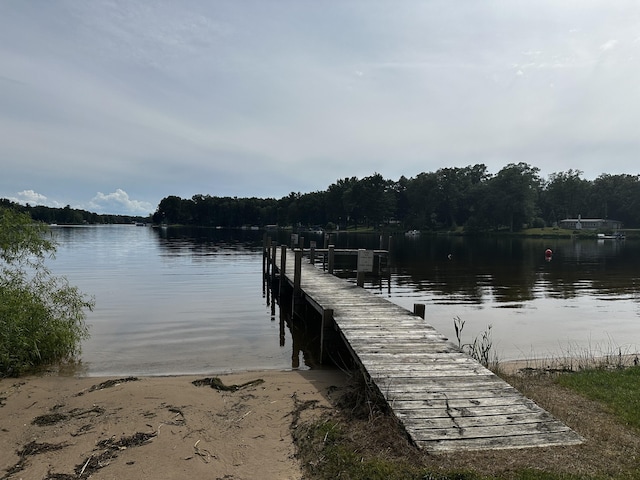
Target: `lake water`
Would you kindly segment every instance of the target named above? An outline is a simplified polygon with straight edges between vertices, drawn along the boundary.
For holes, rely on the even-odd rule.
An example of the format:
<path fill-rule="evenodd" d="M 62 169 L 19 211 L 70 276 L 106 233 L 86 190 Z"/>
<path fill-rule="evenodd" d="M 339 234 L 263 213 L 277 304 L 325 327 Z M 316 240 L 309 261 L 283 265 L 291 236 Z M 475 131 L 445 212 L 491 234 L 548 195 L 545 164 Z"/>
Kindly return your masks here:
<path fill-rule="evenodd" d="M 409 309 L 415 303 L 426 303 L 427 321 L 455 342 L 454 316 L 464 320 L 463 341 L 470 342 L 490 326 L 499 359 L 510 360 L 569 355 L 590 355 L 637 352 L 640 344 L 640 243 L 631 241 L 557 239 L 559 240 L 497 238 L 471 239 L 458 237 L 408 238 L 394 238 L 393 272 L 390 294 L 380 292 L 393 301 Z M 550 261 L 544 256 L 547 248 L 553 251 Z"/>
<path fill-rule="evenodd" d="M 54 273 L 64 275 L 83 292 L 95 298 L 95 309 L 88 314 L 87 321 L 91 327 L 91 338 L 83 344 L 81 375 L 144 375 L 189 374 L 259 369 L 283 369 L 291 366 L 291 353 L 289 345 L 281 346 L 279 322 L 275 321 L 262 293 L 262 234 L 258 232 L 195 231 L 129 226 L 54 227 L 59 245 L 55 260 L 50 263 Z"/>
<path fill-rule="evenodd" d="M 52 270 L 95 298 L 96 306 L 86 319 L 91 326 L 91 338 L 83 344 L 82 365 L 77 373 L 84 375 L 151 375 L 221 373 L 239 370 L 309 368 L 302 353 L 294 350 L 290 331 L 283 327 L 262 289 L 262 232 L 191 229 L 160 229 L 131 226 L 53 227 L 59 244 L 56 259 L 50 263 Z M 494 344 L 500 359 L 507 360 L 601 350 L 608 353 L 620 347 L 625 352 L 637 351 L 640 340 L 640 245 L 634 242 L 584 240 L 472 239 L 457 237 L 393 237 L 390 280 L 367 279 L 365 288 L 411 310 L 414 303 L 426 303 L 426 320 L 454 341 L 453 317 L 464 319 L 463 341 L 470 341 L 491 325 Z M 374 235 L 341 235 L 333 237 L 337 247 L 378 248 L 380 238 Z M 551 261 L 546 261 L 543 253 L 547 247 L 554 251 Z M 307 238 L 322 242 L 322 236 L 308 234 Z M 285 234 L 275 240 L 287 242 Z"/>

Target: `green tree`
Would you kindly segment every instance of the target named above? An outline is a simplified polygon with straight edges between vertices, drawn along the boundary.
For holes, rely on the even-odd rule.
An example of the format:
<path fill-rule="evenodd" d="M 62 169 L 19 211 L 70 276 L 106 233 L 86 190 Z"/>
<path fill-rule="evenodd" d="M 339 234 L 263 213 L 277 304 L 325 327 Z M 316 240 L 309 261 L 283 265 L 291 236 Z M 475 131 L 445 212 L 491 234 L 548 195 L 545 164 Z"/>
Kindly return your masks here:
<path fill-rule="evenodd" d="M 575 218 L 579 215 L 587 216 L 590 215 L 588 205 L 588 201 L 591 195 L 591 183 L 587 180 L 581 178 L 582 174 L 581 170 L 573 170 L 571 169 L 565 172 L 552 173 L 541 194 L 541 207 L 547 223 L 551 224 L 567 218 Z"/>
<path fill-rule="evenodd" d="M 482 164 L 460 168 L 457 167 L 440 169 L 435 173 L 437 185 L 435 193 L 437 205 L 436 212 L 438 220 L 441 224 L 454 228 L 459 225 L 464 225 L 471 215 L 473 210 L 472 193 L 477 185 L 481 183 L 487 177 L 486 166 Z"/>
<path fill-rule="evenodd" d="M 81 341 L 88 337 L 88 328 L 85 323 L 85 310 L 93 308 L 93 301 L 87 299 L 63 277 L 54 277 L 44 264 L 46 256 L 55 253 L 56 245 L 47 234 L 47 226 L 35 223 L 28 214 L 18 212 L 12 209 L 0 208 L 0 376 L 15 376 L 37 366 L 72 360 L 80 351 Z"/>
<path fill-rule="evenodd" d="M 494 227 L 507 226 L 511 232 L 521 230 L 524 224 L 529 223 L 535 216 L 541 185 L 538 168 L 522 162 L 517 164 L 509 164 L 501 170 L 498 174 L 487 181 L 487 207 L 491 209 L 491 213 L 486 216 L 493 219 Z"/>
<path fill-rule="evenodd" d="M 328 187 L 325 198 L 325 207 L 327 210 L 327 219 L 342 227 L 347 227 L 353 216 L 355 206 L 353 197 L 354 191 L 357 187 L 358 181 L 357 177 L 345 177 L 344 179 L 340 179 Z"/>
<path fill-rule="evenodd" d="M 393 188 L 393 182 L 386 180 L 378 173 L 374 173 L 374 175 L 366 177 L 359 181 L 358 197 L 357 202 L 361 213 L 367 226 L 373 225 L 377 226 L 384 222 L 387 223 L 393 217 L 396 206 L 396 198 Z"/>
<path fill-rule="evenodd" d="M 162 199 L 158 206 L 156 211 L 153 216 L 153 221 L 157 223 L 180 224 L 192 224 L 192 213 L 194 202 L 188 199 L 183 199 L 177 196 L 172 195 Z"/>
<path fill-rule="evenodd" d="M 428 173 L 422 172 L 408 182 L 406 189 L 406 194 L 409 205 L 408 214 L 406 220 L 406 226 L 409 228 L 419 228 L 436 229 L 440 227 L 438 223 L 436 213 L 437 203 L 438 179 L 436 173 Z"/>
<path fill-rule="evenodd" d="M 625 225 L 637 225 L 640 220 L 639 208 L 640 206 L 640 176 L 636 175 L 622 174 L 618 175 L 602 174 L 593 183 L 593 194 L 590 198 L 592 203 L 591 210 L 595 216 L 623 221 Z"/>

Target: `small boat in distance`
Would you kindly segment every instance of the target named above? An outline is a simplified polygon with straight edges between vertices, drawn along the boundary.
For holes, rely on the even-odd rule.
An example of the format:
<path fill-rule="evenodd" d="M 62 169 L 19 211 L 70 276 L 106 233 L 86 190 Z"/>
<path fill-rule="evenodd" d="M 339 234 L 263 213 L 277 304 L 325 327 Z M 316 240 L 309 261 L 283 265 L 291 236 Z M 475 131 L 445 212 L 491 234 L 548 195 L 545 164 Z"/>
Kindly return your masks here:
<path fill-rule="evenodd" d="M 410 230 L 405 233 L 405 236 L 418 236 L 420 235 L 420 231 L 418 230 Z"/>
<path fill-rule="evenodd" d="M 622 233 L 606 234 L 602 233 L 598 233 L 597 235 L 597 239 L 600 240 L 624 240 L 626 236 Z"/>

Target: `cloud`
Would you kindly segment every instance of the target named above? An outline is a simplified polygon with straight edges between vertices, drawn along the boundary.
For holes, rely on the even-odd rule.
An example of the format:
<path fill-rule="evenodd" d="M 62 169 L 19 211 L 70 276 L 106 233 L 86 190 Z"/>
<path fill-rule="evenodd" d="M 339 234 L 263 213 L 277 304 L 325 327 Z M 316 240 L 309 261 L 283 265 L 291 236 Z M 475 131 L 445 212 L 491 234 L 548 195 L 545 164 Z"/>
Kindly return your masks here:
<path fill-rule="evenodd" d="M 47 197 L 32 190 L 25 190 L 17 194 L 21 201 L 21 203 L 27 203 L 39 205 L 46 205 Z"/>
<path fill-rule="evenodd" d="M 10 197 L 9 200 L 21 204 L 38 205 L 42 205 L 52 207 L 61 207 L 61 204 L 55 201 L 48 199 L 45 195 L 38 193 L 33 190 L 23 190 L 25 191 L 18 192 L 15 197 Z"/>
<path fill-rule="evenodd" d="M 605 51 L 613 49 L 616 45 L 617 45 L 618 41 L 614 39 L 611 39 L 600 46 L 600 50 L 604 52 Z"/>
<path fill-rule="evenodd" d="M 101 214 L 128 215 L 147 215 L 155 210 L 154 206 L 148 202 L 131 199 L 126 191 L 119 188 L 114 192 L 106 194 L 99 192 L 87 203 L 71 205 L 72 208 L 82 209 Z M 28 204 L 34 206 L 39 205 L 56 208 L 63 208 L 66 204 L 51 199 L 44 195 L 39 193 L 32 189 L 19 192 L 14 196 L 7 197 L 10 201 L 24 205 Z"/>
<path fill-rule="evenodd" d="M 146 215 L 152 212 L 155 208 L 148 202 L 134 200 L 129 197 L 128 193 L 121 189 L 116 189 L 116 191 L 108 194 L 100 192 L 92 199 L 86 208 L 91 211 L 97 213 L 123 214 L 126 215 Z"/>

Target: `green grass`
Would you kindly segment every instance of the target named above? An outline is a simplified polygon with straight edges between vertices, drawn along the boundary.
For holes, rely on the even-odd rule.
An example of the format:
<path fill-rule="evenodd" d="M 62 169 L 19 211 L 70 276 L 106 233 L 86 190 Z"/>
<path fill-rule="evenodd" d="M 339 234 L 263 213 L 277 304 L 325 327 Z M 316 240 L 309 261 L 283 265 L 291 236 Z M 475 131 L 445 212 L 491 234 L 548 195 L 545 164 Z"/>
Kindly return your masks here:
<path fill-rule="evenodd" d="M 572 236 L 573 232 L 572 230 L 568 230 L 555 227 L 547 227 L 543 228 L 530 228 L 524 230 L 518 233 L 524 236 L 551 238 L 550 237 L 568 238 Z"/>
<path fill-rule="evenodd" d="M 307 478 L 315 480 L 341 479 L 356 480 L 501 480 L 508 477 L 487 475 L 467 470 L 444 471 L 410 463 L 407 459 L 372 455 L 366 445 L 354 443 L 349 433 L 343 430 L 339 423 L 322 421 L 303 427 L 304 433 L 298 431 L 297 443 L 299 450 L 299 454 L 307 468 Z M 587 477 L 563 473 L 548 472 L 536 469 L 523 469 L 508 476 L 510 480 L 587 480 L 599 480 L 604 477 Z"/>
<path fill-rule="evenodd" d="M 369 449 L 353 442 L 348 433 L 343 430 L 340 423 L 331 421 L 321 421 L 299 429 L 295 434 L 300 457 L 307 468 L 307 477 L 316 480 L 334 479 L 338 478 L 352 480 L 482 480 L 487 479 L 472 472 L 430 472 L 424 468 L 410 463 L 402 459 L 370 455 Z"/>
<path fill-rule="evenodd" d="M 581 371 L 576 373 L 558 376 L 557 382 L 563 386 L 568 387 L 586 397 L 602 403 L 608 407 L 614 415 L 620 419 L 624 424 L 640 429 L 640 367 L 635 366 L 626 369 L 614 370 L 598 369 Z"/>

